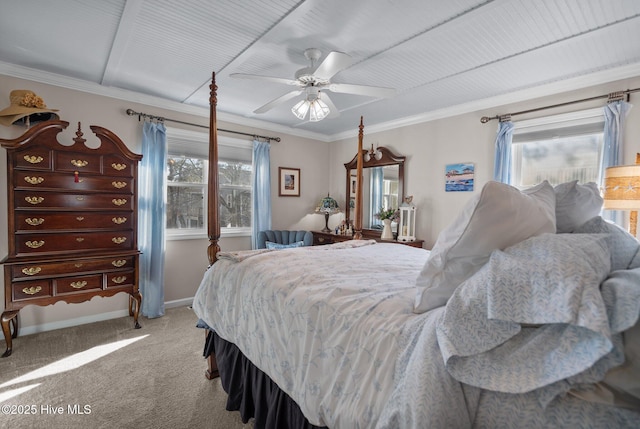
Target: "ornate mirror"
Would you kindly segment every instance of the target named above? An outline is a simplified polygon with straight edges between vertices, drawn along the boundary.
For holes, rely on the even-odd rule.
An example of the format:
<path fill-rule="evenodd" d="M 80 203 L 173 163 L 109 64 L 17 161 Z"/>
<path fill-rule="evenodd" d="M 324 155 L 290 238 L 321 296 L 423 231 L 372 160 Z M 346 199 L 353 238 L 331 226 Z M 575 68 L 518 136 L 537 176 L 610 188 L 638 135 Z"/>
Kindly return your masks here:
<path fill-rule="evenodd" d="M 362 180 L 363 192 L 363 217 L 362 222 L 363 236 L 375 237 L 381 234 L 381 223 L 374 217 L 381 207 L 397 209 L 404 195 L 404 163 L 406 157 L 397 155 L 384 147 L 378 147 L 375 151 L 372 146 L 370 150 L 363 149 L 363 176 Z M 355 189 L 357 169 L 357 155 L 349 162 L 344 164 L 346 169 L 346 193 L 349 209 L 345 208 L 345 221 L 354 220 L 355 206 Z"/>

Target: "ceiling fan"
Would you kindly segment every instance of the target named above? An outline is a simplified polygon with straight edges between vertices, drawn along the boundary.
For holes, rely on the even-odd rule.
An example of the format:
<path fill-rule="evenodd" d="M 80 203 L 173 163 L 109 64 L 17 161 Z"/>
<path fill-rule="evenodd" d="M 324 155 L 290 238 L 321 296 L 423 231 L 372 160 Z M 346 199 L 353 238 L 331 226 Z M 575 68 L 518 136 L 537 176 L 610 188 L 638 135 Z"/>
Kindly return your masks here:
<path fill-rule="evenodd" d="M 311 62 L 310 66 L 298 70 L 295 74 L 295 78 L 291 79 L 238 73 L 231 74 L 231 77 L 245 79 L 258 80 L 289 85 L 298 88 L 277 98 L 253 111 L 258 114 L 264 113 L 278 105 L 301 95 L 306 96 L 292 108 L 292 112 L 300 119 L 304 119 L 308 111 L 310 114 L 310 121 L 318 121 L 327 117 L 334 117 L 339 115 L 338 110 L 329 97 L 326 91 L 368 96 L 379 98 L 387 98 L 395 95 L 396 90 L 391 88 L 377 87 L 361 85 L 333 83 L 329 80 L 339 72 L 353 63 L 351 57 L 343 52 L 331 51 L 318 66 L 314 66 L 321 56 L 321 50 L 314 48 L 305 49 L 304 55 Z"/>

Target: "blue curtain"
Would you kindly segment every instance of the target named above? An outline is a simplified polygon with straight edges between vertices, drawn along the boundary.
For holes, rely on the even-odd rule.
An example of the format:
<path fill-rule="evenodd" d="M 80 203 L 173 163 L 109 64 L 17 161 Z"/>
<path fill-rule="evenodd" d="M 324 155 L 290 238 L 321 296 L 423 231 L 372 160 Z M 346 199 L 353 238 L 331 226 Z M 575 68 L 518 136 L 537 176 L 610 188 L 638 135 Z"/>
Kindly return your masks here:
<path fill-rule="evenodd" d="M 509 184 L 511 179 L 511 148 L 514 124 L 510 121 L 499 122 L 499 126 L 495 143 L 495 150 L 494 173 L 493 180 Z"/>
<path fill-rule="evenodd" d="M 257 236 L 260 231 L 271 229 L 271 185 L 270 162 L 270 146 L 268 142 L 253 141 L 253 174 L 252 207 L 252 248 L 257 250 Z"/>
<path fill-rule="evenodd" d="M 632 106 L 632 105 L 624 101 L 619 101 L 608 103 L 603 109 L 605 121 L 604 130 L 604 144 L 602 160 L 599 173 L 599 183 L 603 183 L 604 172 L 607 167 L 621 165 L 623 158 L 623 144 L 624 124 L 626 117 Z"/>
<path fill-rule="evenodd" d="M 632 106 L 632 105 L 624 101 L 615 101 L 607 104 L 603 109 L 605 122 L 604 126 L 603 153 L 599 171 L 599 179 L 598 183 L 602 185 L 604 181 L 604 173 L 606 168 L 612 166 L 621 165 L 623 158 L 623 144 L 624 124 L 626 117 Z M 603 218 L 607 219 L 621 226 L 623 217 L 622 212 L 607 210 L 602 213 Z"/>
<path fill-rule="evenodd" d="M 369 169 L 371 176 L 371 184 L 370 182 L 371 190 L 370 206 L 371 220 L 371 226 L 382 226 L 382 221 L 374 216 L 373 215 L 379 212 L 383 205 L 383 201 L 382 199 L 384 190 L 383 189 L 384 175 L 382 167 L 374 167 Z"/>
<path fill-rule="evenodd" d="M 143 127 L 142 153 L 143 157 L 140 164 L 139 185 L 139 228 L 138 237 L 141 254 L 140 259 L 140 291 L 142 295 L 141 313 L 151 319 L 164 315 L 164 278 L 166 205 L 165 201 L 167 150 L 166 130 L 164 124 L 145 121 Z"/>

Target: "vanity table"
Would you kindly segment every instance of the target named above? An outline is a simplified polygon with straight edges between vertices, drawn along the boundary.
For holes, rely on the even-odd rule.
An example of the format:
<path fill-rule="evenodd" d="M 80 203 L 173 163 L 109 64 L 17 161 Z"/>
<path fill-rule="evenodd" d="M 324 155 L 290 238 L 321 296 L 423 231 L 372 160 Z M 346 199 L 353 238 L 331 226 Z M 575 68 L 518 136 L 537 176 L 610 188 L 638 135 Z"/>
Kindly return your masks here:
<path fill-rule="evenodd" d="M 341 235 L 328 232 L 312 231 L 313 237 L 313 245 L 324 245 L 347 241 L 353 239 L 351 235 Z M 365 231 L 363 229 L 363 235 L 362 239 L 374 239 L 379 242 L 384 243 L 402 244 L 418 248 L 422 248 L 423 246 L 424 240 L 417 240 L 409 242 L 401 242 L 394 240 L 381 240 L 379 232 L 377 235 L 368 235 L 369 230 Z"/>

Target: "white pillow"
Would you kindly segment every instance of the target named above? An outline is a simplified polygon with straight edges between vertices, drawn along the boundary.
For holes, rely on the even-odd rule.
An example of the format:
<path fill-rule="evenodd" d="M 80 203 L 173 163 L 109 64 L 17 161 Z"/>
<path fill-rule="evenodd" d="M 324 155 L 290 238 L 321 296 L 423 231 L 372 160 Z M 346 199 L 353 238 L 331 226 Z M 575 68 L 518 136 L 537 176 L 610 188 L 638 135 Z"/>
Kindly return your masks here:
<path fill-rule="evenodd" d="M 418 289 L 413 312 L 420 313 L 445 305 L 455 288 L 472 275 L 488 261 L 492 250 L 504 249 L 530 237 L 546 233 L 556 233 L 554 188 L 546 181 L 523 192 L 512 186 L 499 182 L 491 181 L 485 184 L 480 194 L 471 200 L 453 222 L 441 232 L 431 252 L 416 281 Z"/>
<path fill-rule="evenodd" d="M 590 182 L 583 185 L 578 185 L 578 180 L 564 183 L 555 186 L 554 190 L 556 197 L 556 225 L 558 233 L 570 233 L 590 219 L 600 214 L 603 203 L 603 199 L 599 191 L 598 187 L 594 182 Z"/>

